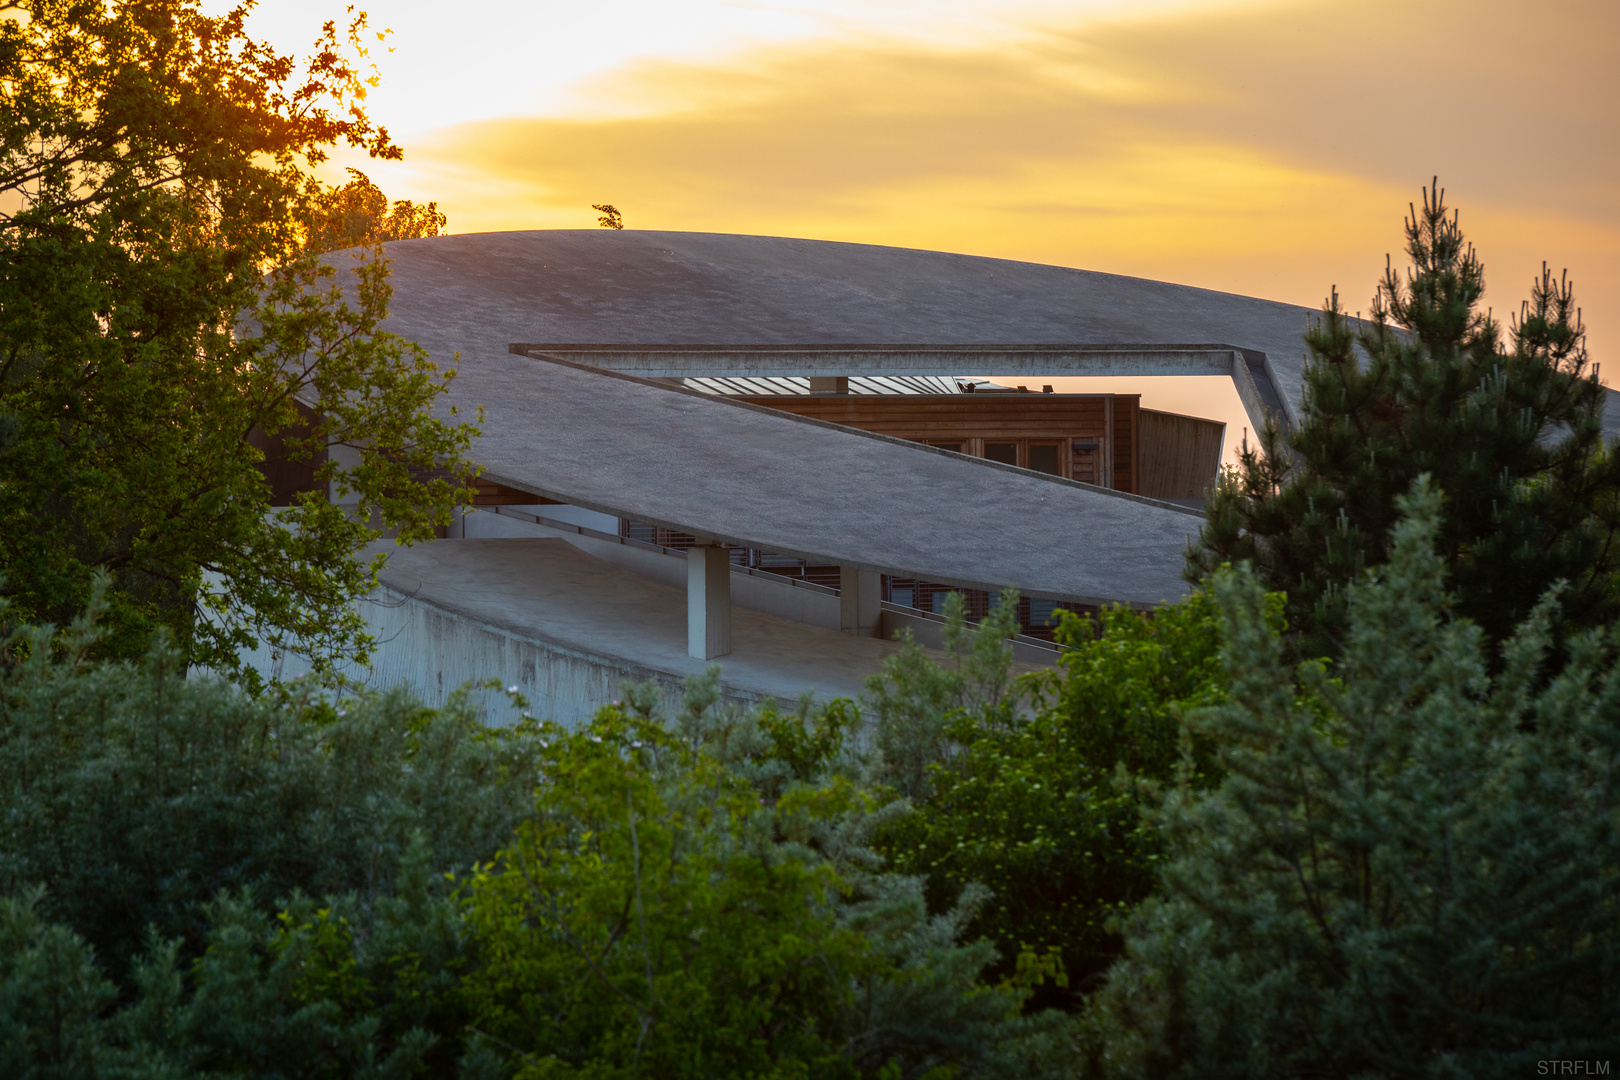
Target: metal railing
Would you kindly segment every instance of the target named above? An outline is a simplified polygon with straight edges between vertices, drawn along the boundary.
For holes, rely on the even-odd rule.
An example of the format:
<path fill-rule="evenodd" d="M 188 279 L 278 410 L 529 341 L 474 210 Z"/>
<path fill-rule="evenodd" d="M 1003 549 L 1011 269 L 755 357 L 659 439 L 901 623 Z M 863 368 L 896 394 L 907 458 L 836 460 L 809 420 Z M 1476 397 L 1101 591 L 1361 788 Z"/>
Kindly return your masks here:
<path fill-rule="evenodd" d="M 489 512 L 529 522 L 554 531 L 570 533 L 685 560 L 688 555 L 684 549 L 672 548 L 592 528 L 524 512 L 505 506 L 478 508 L 483 512 Z M 745 574 L 823 595 L 838 596 L 839 590 L 797 578 L 732 563 L 731 572 Z M 943 625 L 947 621 L 944 616 L 931 611 L 883 601 L 880 606 L 897 614 L 922 621 Z M 1026 646 L 1055 653 L 1063 652 L 1063 647 L 1052 642 L 1015 633 L 1009 639 Z"/>

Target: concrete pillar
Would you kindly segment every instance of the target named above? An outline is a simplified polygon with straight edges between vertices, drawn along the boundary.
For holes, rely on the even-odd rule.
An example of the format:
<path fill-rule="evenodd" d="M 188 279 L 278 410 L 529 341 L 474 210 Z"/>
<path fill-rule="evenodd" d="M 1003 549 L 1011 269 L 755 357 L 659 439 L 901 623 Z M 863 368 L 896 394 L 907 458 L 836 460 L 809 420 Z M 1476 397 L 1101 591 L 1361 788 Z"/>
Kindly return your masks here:
<path fill-rule="evenodd" d="M 358 468 L 361 463 L 361 456 L 358 449 L 344 444 L 330 443 L 327 452 L 330 460 L 335 462 L 339 473 L 351 471 Z M 339 494 L 333 483 L 329 488 L 329 500 L 333 503 L 352 506 L 358 502 L 358 495 L 351 491 Z"/>
<path fill-rule="evenodd" d="M 703 544 L 688 549 L 688 650 L 691 657 L 708 660 L 728 654 L 731 650 L 730 558 L 726 548 Z"/>
<path fill-rule="evenodd" d="M 842 632 L 856 636 L 875 637 L 879 635 L 882 596 L 880 574 L 843 565 L 840 569 L 840 628 Z"/>

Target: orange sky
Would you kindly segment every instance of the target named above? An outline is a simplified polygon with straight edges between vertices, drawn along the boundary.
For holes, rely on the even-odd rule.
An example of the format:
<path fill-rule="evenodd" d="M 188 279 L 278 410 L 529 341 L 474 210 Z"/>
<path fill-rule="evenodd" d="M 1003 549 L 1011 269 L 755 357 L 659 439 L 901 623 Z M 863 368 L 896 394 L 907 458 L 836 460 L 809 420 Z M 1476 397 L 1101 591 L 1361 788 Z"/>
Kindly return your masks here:
<path fill-rule="evenodd" d="M 1612 0 L 1275 0 L 1245 3 L 1015 0 L 661 0 L 637 3 L 412 4 L 377 1 L 372 21 L 396 30 L 372 109 L 407 149 L 401 165 L 359 162 L 391 196 L 438 199 L 454 231 L 593 226 L 592 201 L 617 204 L 629 227 L 787 235 L 950 250 L 1134 274 L 1316 306 L 1333 284 L 1356 306 L 1364 306 L 1388 251 L 1400 258 L 1400 219 L 1421 185 L 1437 173 L 1485 262 L 1494 310 L 1515 311 L 1542 259 L 1572 273 L 1606 382 L 1620 380 L 1620 62 L 1620 4 Z M 311 0 L 279 0 L 253 24 L 286 48 L 334 8 Z"/>

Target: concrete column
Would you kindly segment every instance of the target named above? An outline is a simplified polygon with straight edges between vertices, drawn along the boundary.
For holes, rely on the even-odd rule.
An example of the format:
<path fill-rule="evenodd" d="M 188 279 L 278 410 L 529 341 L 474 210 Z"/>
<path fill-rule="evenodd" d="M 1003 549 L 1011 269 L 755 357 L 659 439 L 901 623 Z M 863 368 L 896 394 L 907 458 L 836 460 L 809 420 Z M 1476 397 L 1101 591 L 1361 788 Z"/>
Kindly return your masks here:
<path fill-rule="evenodd" d="M 731 650 L 730 558 L 724 547 L 704 545 L 688 548 L 688 650 L 691 657 L 708 660 L 728 654 Z"/>
<path fill-rule="evenodd" d="M 334 443 L 328 445 L 328 457 L 337 464 L 338 473 L 351 471 L 358 468 L 361 463 L 361 456 L 358 449 L 344 444 Z M 352 506 L 358 502 L 358 495 L 352 491 L 344 493 L 340 496 L 333 486 L 329 486 L 329 500 L 333 503 Z"/>
<path fill-rule="evenodd" d="M 881 574 L 842 565 L 840 569 L 840 628 L 842 632 L 857 636 L 878 637 L 881 612 Z"/>

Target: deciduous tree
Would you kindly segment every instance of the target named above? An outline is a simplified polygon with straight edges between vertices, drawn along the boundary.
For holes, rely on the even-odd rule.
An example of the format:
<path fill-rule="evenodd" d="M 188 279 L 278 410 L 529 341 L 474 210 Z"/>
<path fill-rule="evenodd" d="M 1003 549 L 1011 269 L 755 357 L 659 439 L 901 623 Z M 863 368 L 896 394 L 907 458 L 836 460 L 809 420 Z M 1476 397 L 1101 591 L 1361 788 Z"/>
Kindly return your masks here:
<path fill-rule="evenodd" d="M 310 171 L 339 143 L 392 159 L 399 149 L 365 114 L 367 23 L 362 13 L 343 27 L 328 22 L 302 66 L 247 36 L 247 4 L 213 17 L 195 0 L 113 0 L 109 4 L 10 0 L 0 23 L 0 520 L 0 587 L 20 619 L 65 621 L 85 603 L 95 567 L 113 574 L 104 651 L 131 657 L 144 651 L 153 626 L 166 625 L 188 661 L 231 670 L 241 648 L 260 642 L 306 650 L 319 665 L 365 654 L 366 638 L 348 603 L 371 586 L 374 574 L 352 556 L 375 536 L 371 517 L 406 540 L 426 538 L 467 492 L 459 477 L 469 473 L 470 426 L 430 412 L 449 377 L 418 348 L 378 329 L 389 300 L 385 263 L 362 257 L 349 295 L 337 289 L 335 271 L 302 251 L 321 190 Z M 270 443 L 306 472 L 306 492 L 276 514 L 261 464 Z M 347 514 L 327 499 L 327 484 L 359 501 L 358 514 Z M 353 447 L 361 464 L 341 472 L 328 448 Z"/>

